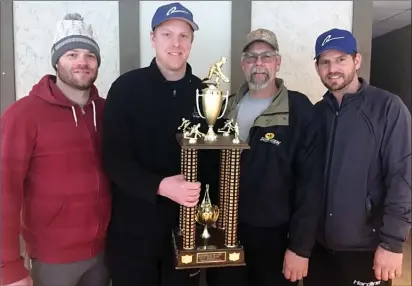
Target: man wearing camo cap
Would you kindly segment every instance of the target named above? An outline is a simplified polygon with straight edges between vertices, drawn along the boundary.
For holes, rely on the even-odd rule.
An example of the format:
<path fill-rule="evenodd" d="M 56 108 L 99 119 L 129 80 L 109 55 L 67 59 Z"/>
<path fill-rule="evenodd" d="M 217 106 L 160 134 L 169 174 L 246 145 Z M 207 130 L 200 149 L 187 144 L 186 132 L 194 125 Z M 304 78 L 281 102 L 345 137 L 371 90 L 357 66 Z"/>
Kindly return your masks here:
<path fill-rule="evenodd" d="M 249 142 L 251 149 L 243 151 L 241 159 L 239 221 L 239 233 L 240 243 L 244 246 L 246 266 L 215 269 L 208 269 L 207 277 L 209 286 L 216 286 L 232 284 L 250 286 L 297 285 L 298 281 L 307 275 L 308 261 L 315 240 L 322 185 L 322 174 L 321 157 L 316 129 L 313 125 L 313 105 L 304 94 L 288 89 L 282 79 L 276 76 L 282 64 L 277 36 L 272 31 L 265 29 L 257 29 L 247 34 L 241 57 L 241 63 L 246 81 L 230 99 L 225 117 L 239 123 L 240 139 Z"/>

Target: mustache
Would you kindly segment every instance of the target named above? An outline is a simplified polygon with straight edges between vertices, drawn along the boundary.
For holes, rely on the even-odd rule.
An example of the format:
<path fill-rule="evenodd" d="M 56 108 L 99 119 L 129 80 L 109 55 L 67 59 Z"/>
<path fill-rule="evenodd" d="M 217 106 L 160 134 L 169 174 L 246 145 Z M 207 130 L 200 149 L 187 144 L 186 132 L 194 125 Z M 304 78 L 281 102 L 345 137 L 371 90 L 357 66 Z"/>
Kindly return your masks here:
<path fill-rule="evenodd" d="M 343 77 L 345 76 L 341 73 L 330 73 L 326 75 L 328 76 L 326 77 L 337 76 Z"/>
<path fill-rule="evenodd" d="M 264 74 L 268 75 L 269 73 L 269 71 L 265 68 L 257 67 L 253 67 L 250 72 L 251 75 L 258 74 Z"/>

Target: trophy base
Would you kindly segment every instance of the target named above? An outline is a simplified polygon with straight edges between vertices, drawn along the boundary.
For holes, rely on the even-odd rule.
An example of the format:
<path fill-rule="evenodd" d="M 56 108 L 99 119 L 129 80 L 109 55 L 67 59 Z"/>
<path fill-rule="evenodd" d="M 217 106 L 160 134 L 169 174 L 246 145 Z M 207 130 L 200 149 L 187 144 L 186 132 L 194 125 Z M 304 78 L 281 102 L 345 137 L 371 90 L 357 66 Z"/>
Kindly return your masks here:
<path fill-rule="evenodd" d="M 228 247 L 224 245 L 224 230 L 211 227 L 208 230 L 211 236 L 207 241 L 200 237 L 204 227 L 196 227 L 196 240 L 194 249 L 183 249 L 183 239 L 180 230 L 174 230 L 172 234 L 176 263 L 175 268 L 178 269 L 205 268 L 219 267 L 236 266 L 244 266 L 245 264 L 243 247 L 239 245 L 235 247 Z"/>

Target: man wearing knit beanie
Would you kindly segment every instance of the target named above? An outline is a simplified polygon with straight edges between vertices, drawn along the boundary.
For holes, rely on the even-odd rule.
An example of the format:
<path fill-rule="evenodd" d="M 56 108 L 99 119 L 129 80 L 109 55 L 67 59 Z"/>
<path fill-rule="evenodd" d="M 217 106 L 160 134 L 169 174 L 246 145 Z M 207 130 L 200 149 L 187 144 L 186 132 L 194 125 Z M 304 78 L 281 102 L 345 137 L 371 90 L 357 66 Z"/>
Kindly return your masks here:
<path fill-rule="evenodd" d="M 104 104 L 104 99 L 100 97 L 94 84 L 100 64 L 100 50 L 95 38 L 91 25 L 87 24 L 79 13 L 68 14 L 58 23 L 51 51 L 51 63 L 57 75 L 46 74 L 32 89 L 29 94 L 11 105 L 3 114 L 1 120 L 1 178 L 1 216 L 0 231 L 2 235 L 0 258 L 2 272 L 0 284 L 4 286 L 52 286 L 102 286 L 109 285 L 108 273 L 104 262 L 106 233 L 111 211 L 111 198 L 109 190 L 109 182 L 102 168 L 100 156 L 101 144 L 101 121 Z M 23 237 L 31 267 L 30 271 L 25 268 L 23 259 L 20 254 L 19 235 Z"/>

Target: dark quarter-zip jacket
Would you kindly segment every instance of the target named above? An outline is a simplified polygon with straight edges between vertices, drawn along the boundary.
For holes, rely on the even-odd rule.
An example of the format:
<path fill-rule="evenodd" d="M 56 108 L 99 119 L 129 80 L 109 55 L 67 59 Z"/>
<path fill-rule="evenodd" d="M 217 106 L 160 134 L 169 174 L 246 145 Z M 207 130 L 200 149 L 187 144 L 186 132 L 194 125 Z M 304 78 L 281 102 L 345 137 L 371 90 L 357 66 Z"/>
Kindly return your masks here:
<path fill-rule="evenodd" d="M 250 130 L 248 138 L 250 149 L 242 151 L 240 166 L 239 220 L 242 223 L 256 227 L 267 228 L 287 227 L 289 231 L 289 243 L 288 248 L 303 257 L 309 257 L 316 238 L 321 200 L 323 173 L 322 150 L 319 142 L 317 122 L 314 122 L 314 106 L 305 95 L 299 92 L 287 89 L 282 79 L 278 78 L 276 82 L 279 91 L 267 109 L 258 116 Z M 248 86 L 246 82 L 235 95 L 231 95 L 226 117 L 236 120 L 239 103 L 248 90 Z"/>
<path fill-rule="evenodd" d="M 362 85 L 357 93 L 344 95 L 340 108 L 333 94 L 327 93 L 322 100 L 315 105 L 316 113 L 322 125 L 322 130 L 325 154 L 325 192 L 323 197 L 325 205 L 323 214 L 319 239 L 326 247 L 339 251 L 375 250 L 378 245 L 384 243 L 391 251 L 402 252 L 402 245 L 409 235 L 411 226 L 411 114 L 398 96 L 370 85 L 360 77 Z"/>
<path fill-rule="evenodd" d="M 154 58 L 149 66 L 128 72 L 119 77 L 111 86 L 106 102 L 103 123 L 103 158 L 104 166 L 112 182 L 112 195 L 113 201 L 110 231 L 126 233 L 133 235 L 163 235 L 178 224 L 178 204 L 157 194 L 159 184 L 163 178 L 181 173 L 180 158 L 181 154 L 180 147 L 176 139 L 177 128 L 182 122 L 182 118 L 189 119 L 193 124 L 202 123 L 202 131 L 207 130 L 205 120 L 200 119 L 196 107 L 196 91 L 205 87 L 199 78 L 193 75 L 191 67 L 187 64 L 186 75 L 178 81 L 167 81 L 161 73 Z M 198 178 L 203 184 L 208 183 L 212 184 L 211 178 L 204 178 L 202 171 L 207 169 L 207 163 L 213 160 L 202 160 L 206 157 L 200 151 L 199 158 Z M 219 157 L 217 152 L 216 165 L 209 165 L 213 168 L 219 165 Z M 218 180 L 218 171 L 212 178 Z"/>

